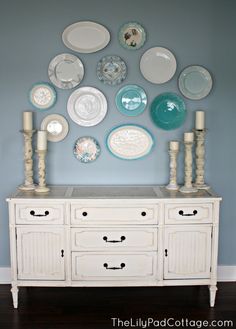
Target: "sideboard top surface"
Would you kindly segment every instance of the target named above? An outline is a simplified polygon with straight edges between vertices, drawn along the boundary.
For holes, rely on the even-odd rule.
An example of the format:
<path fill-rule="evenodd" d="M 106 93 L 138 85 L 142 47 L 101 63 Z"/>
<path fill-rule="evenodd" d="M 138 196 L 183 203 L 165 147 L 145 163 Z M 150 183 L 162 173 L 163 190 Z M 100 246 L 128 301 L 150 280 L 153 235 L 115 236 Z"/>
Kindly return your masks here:
<path fill-rule="evenodd" d="M 211 190 L 200 190 L 195 193 L 187 193 L 185 194 L 178 191 L 171 191 L 162 186 L 50 186 L 50 193 L 40 194 L 33 192 L 35 191 L 27 192 L 18 190 L 6 200 L 9 201 L 12 199 L 148 199 L 152 200 L 161 199 L 187 199 L 185 198 L 202 199 L 213 198 L 222 199 Z"/>

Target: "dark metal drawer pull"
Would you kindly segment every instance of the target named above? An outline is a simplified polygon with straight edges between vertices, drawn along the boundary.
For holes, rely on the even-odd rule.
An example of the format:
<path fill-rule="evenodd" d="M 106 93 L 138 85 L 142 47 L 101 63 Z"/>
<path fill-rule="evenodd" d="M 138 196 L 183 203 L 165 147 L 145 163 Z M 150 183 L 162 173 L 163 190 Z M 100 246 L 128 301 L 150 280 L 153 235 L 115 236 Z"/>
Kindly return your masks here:
<path fill-rule="evenodd" d="M 121 263 L 120 266 L 121 267 L 109 267 L 107 263 L 104 263 L 103 266 L 108 270 L 119 270 L 124 268 L 125 267 L 125 263 Z"/>
<path fill-rule="evenodd" d="M 49 211 L 45 211 L 45 213 L 43 214 L 35 214 L 35 211 L 31 210 L 30 212 L 30 216 L 31 215 L 35 217 L 45 217 L 49 215 Z"/>
<path fill-rule="evenodd" d="M 82 214 L 85 218 L 88 214 L 87 212 L 83 212 Z"/>
<path fill-rule="evenodd" d="M 120 239 L 121 240 L 108 240 L 108 237 L 106 236 L 104 236 L 103 239 L 105 242 L 110 243 L 121 243 L 127 238 L 125 236 L 121 236 Z"/>
<path fill-rule="evenodd" d="M 63 259 L 64 255 L 64 250 L 62 248 L 61 252 L 61 256 Z"/>
<path fill-rule="evenodd" d="M 165 257 L 169 256 L 168 255 L 168 251 L 169 250 L 165 249 Z"/>
<path fill-rule="evenodd" d="M 146 216 L 146 212 L 144 211 L 142 212 L 141 213 L 142 216 Z"/>
<path fill-rule="evenodd" d="M 194 216 L 199 212 L 196 210 L 194 210 L 193 213 L 188 214 L 188 213 L 185 214 L 183 210 L 180 210 L 179 213 L 179 215 L 184 216 Z"/>

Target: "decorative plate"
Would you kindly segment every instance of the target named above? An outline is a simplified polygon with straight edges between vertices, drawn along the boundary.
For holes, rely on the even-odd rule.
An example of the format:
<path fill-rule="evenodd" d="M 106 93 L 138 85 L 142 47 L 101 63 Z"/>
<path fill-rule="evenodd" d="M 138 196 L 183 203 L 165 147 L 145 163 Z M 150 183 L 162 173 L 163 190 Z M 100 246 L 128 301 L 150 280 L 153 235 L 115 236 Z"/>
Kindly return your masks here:
<path fill-rule="evenodd" d="M 59 88 L 64 89 L 70 89 L 76 87 L 82 81 L 84 74 L 84 67 L 80 59 L 77 57 L 71 54 L 60 54 L 51 60 L 48 70 L 48 74 L 51 81 L 51 82 Z"/>
<path fill-rule="evenodd" d="M 147 104 L 147 96 L 144 90 L 140 87 L 136 85 L 126 85 L 118 91 L 115 101 L 116 101 L 116 105 L 119 111 L 123 114 L 130 116 L 136 116 L 140 114 L 144 111 Z"/>
<path fill-rule="evenodd" d="M 127 73 L 127 68 L 125 62 L 118 56 L 105 56 L 98 62 L 97 69 L 97 75 L 100 81 L 101 81 L 105 84 L 113 85 L 117 85 L 121 83 L 126 77 Z"/>
<path fill-rule="evenodd" d="M 48 132 L 47 137 L 48 141 L 55 142 L 57 142 L 63 140 L 67 135 L 69 130 L 69 126 L 67 121 L 62 115 L 56 114 L 53 114 L 46 116 L 43 120 L 41 124 L 41 130 L 45 130 Z"/>
<path fill-rule="evenodd" d="M 180 74 L 178 84 L 179 84 L 179 88 L 182 94 L 186 97 L 193 100 L 198 100 L 203 98 L 207 96 L 210 92 L 213 84 L 211 75 L 210 74 L 204 67 L 196 65 L 192 66 L 190 66 L 185 68 Z"/>
<path fill-rule="evenodd" d="M 146 40 L 146 33 L 143 27 L 139 24 L 134 22 L 130 22 L 122 26 L 119 32 L 119 41 L 122 46 L 127 49 L 135 50 L 141 48 L 145 42 Z"/>
<path fill-rule="evenodd" d="M 161 84 L 166 82 L 170 80 L 174 75 L 177 67 L 176 60 L 172 52 L 165 48 L 159 47 L 155 47 L 149 49 L 142 55 L 140 63 L 140 68 L 141 72 L 145 79 L 153 83 L 157 84 Z"/>
<path fill-rule="evenodd" d="M 109 133 L 107 137 L 106 144 L 110 152 L 115 156 L 122 159 L 131 160 L 138 159 L 143 157 L 150 153 L 154 145 L 154 141 L 152 136 L 150 132 L 141 126 L 129 124 L 130 125 L 123 125 L 116 127 Z"/>
<path fill-rule="evenodd" d="M 78 125 L 87 127 L 94 126 L 101 122 L 104 118 L 107 112 L 107 101 L 103 93 L 99 90 L 93 87 L 82 87 L 75 90 L 70 96 L 67 103 L 67 109 L 68 113 L 72 120 L 78 124 Z"/>
<path fill-rule="evenodd" d="M 186 116 L 186 107 L 184 102 L 181 97 L 174 93 L 163 93 L 156 97 L 153 101 L 151 105 L 151 116 L 154 123 L 159 127 L 165 130 L 170 130 L 175 129 L 179 127 L 184 123 Z"/>
<path fill-rule="evenodd" d="M 48 109 L 52 107 L 55 104 L 56 100 L 56 92 L 54 88 L 50 84 L 46 83 L 36 83 L 31 89 L 29 93 L 29 99 L 31 103 L 35 108 L 40 109 Z"/>
<path fill-rule="evenodd" d="M 89 21 L 80 21 L 69 26 L 65 29 L 62 35 L 62 39 L 65 45 L 69 48 L 75 51 L 82 53 L 91 53 L 96 52 L 106 47 L 110 40 L 110 34 L 108 30 L 103 26 L 97 23 Z"/>
<path fill-rule="evenodd" d="M 87 137 L 80 137 L 75 143 L 73 152 L 76 158 L 83 163 L 87 163 L 92 162 L 96 160 L 100 154 L 101 150 L 100 146 L 96 139 L 92 138 L 94 137 L 89 137 L 85 136 Z"/>

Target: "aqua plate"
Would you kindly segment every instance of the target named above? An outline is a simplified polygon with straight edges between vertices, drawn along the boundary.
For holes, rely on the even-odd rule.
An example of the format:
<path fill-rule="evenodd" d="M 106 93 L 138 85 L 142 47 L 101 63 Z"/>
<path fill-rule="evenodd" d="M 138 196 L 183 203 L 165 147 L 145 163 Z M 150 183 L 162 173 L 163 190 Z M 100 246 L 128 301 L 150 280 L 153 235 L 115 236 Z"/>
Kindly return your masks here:
<path fill-rule="evenodd" d="M 144 90 L 140 87 L 136 85 L 127 85 L 123 87 L 118 91 L 118 92 L 115 99 L 116 105 L 119 111 L 123 114 L 129 116 L 136 116 L 140 114 L 145 110 L 147 103 L 147 96 Z"/>
<path fill-rule="evenodd" d="M 74 147 L 73 152 L 75 156 L 80 162 L 85 163 L 90 163 L 96 160 L 102 151 L 98 142 L 95 138 L 88 136 L 84 136 L 86 137 L 81 137 L 76 140 Z"/>
<path fill-rule="evenodd" d="M 194 66 L 189 66 L 184 69 L 181 73 L 178 80 L 179 89 L 184 96 L 192 100 L 199 100 L 205 98 L 210 92 L 212 88 L 213 82 L 212 83 L 212 78 L 208 70 L 201 66 L 197 65 L 192 65 Z"/>
<path fill-rule="evenodd" d="M 46 110 L 50 108 L 55 105 L 57 97 L 56 91 L 53 86 L 48 83 L 44 82 L 40 82 L 42 83 L 37 83 L 33 85 L 29 92 L 29 100 L 32 105 L 37 109 Z"/>
<path fill-rule="evenodd" d="M 184 122 L 186 118 L 186 107 L 184 102 L 181 97 L 174 93 L 162 93 L 154 99 L 151 105 L 151 117 L 156 126 L 165 130 L 172 130 L 180 127 Z"/>
<path fill-rule="evenodd" d="M 125 24 L 120 28 L 119 35 L 119 41 L 122 46 L 127 49 L 131 50 L 135 50 L 141 48 L 144 44 L 146 40 L 146 33 L 143 27 L 139 24 L 135 22 L 130 22 L 126 24 Z"/>

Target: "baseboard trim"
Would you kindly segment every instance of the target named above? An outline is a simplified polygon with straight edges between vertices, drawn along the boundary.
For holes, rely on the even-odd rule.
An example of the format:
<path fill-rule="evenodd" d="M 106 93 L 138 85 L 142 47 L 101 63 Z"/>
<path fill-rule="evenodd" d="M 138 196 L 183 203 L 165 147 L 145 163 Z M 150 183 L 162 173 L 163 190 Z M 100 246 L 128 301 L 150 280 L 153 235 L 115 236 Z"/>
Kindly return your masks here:
<path fill-rule="evenodd" d="M 236 281 L 236 266 L 218 266 L 218 281 L 221 282 L 231 282 Z M 11 272 L 10 267 L 0 267 L 0 284 L 9 284 L 11 281 Z"/>

